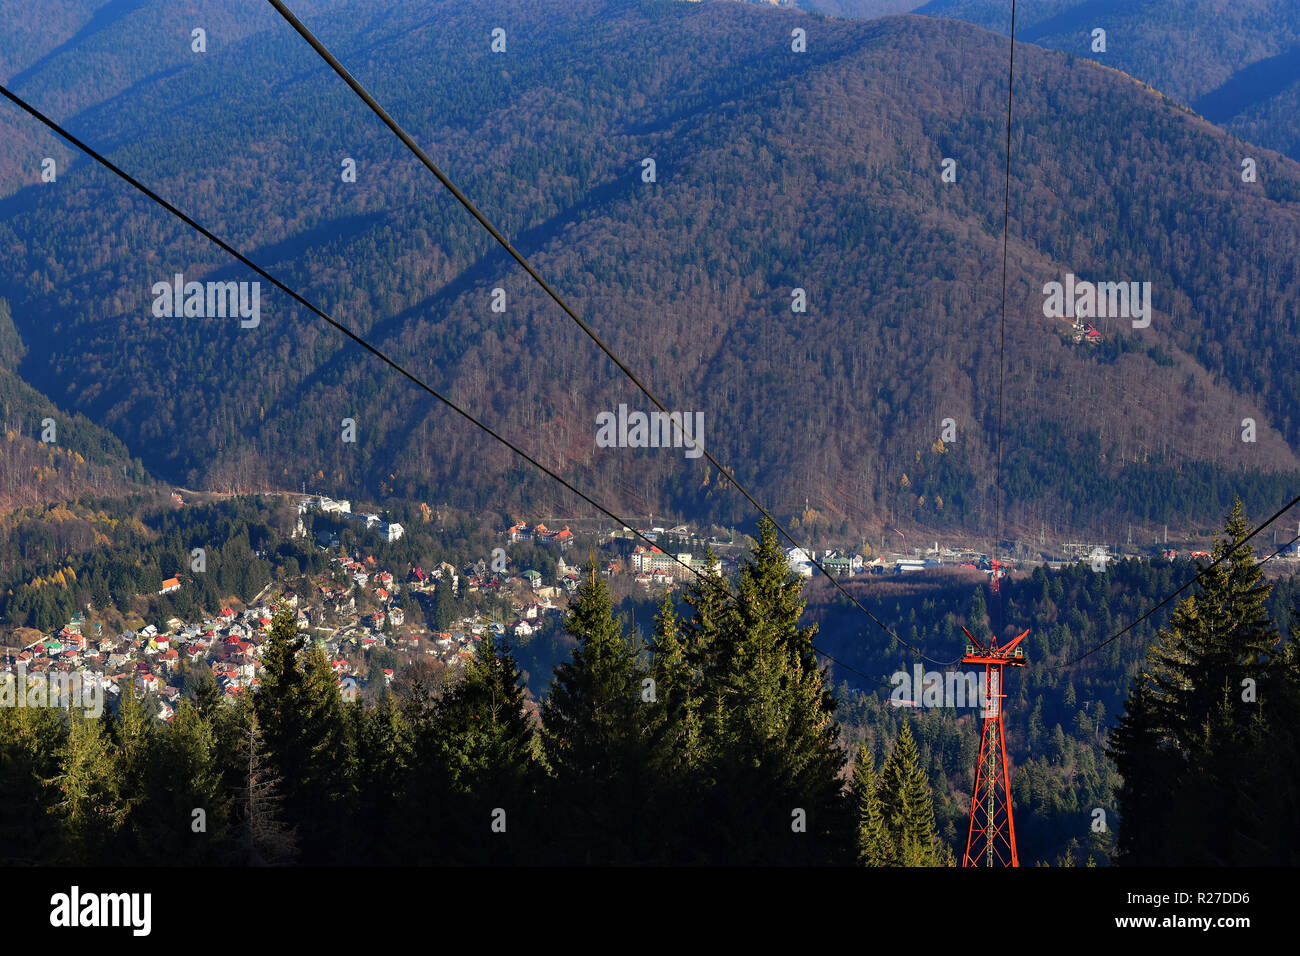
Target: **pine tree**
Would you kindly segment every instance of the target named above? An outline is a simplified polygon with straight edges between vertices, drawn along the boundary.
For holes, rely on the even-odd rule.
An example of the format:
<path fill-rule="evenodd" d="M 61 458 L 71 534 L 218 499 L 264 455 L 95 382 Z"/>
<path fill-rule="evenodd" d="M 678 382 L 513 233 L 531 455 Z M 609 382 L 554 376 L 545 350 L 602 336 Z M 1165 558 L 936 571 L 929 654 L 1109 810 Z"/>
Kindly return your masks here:
<path fill-rule="evenodd" d="M 909 724 L 903 722 L 894 748 L 881 773 L 881 800 L 887 825 L 898 854 L 898 862 L 904 866 L 935 866 L 944 864 L 944 854 L 938 838 L 929 783 L 921 767 L 919 755 Z"/>
<path fill-rule="evenodd" d="M 355 843 L 357 862 L 371 864 L 405 862 L 403 854 L 405 840 L 408 834 L 406 809 L 399 797 L 406 787 L 413 756 L 413 732 L 410 724 L 389 688 L 385 688 L 378 702 L 371 708 L 348 708 L 350 720 L 355 721 L 353 732 L 357 762 L 358 795 L 354 825 L 361 831 Z"/>
<path fill-rule="evenodd" d="M 706 550 L 704 568 L 685 590 L 684 600 L 692 613 L 680 625 L 685 657 L 698 684 L 701 733 L 698 766 L 702 774 L 717 761 L 717 749 L 724 737 L 731 690 L 715 678 L 726 671 L 720 656 L 730 647 L 725 635 L 733 629 L 734 602 L 725 583 L 716 569 L 718 559 L 710 546 Z"/>
<path fill-rule="evenodd" d="M 190 702 L 182 700 L 170 724 L 136 726 L 143 711 L 124 693 L 121 720 L 123 742 L 118 751 L 121 798 L 128 817 L 119 835 L 124 839 L 118 853 L 138 864 L 165 865 L 196 865 L 221 863 L 228 851 L 229 799 L 222 785 L 222 770 L 211 726 Z"/>
<path fill-rule="evenodd" d="M 304 650 L 293 612 L 285 608 L 274 615 L 266 648 L 261 685 L 253 700 L 275 775 L 282 778 L 286 813 L 295 826 L 303 827 L 303 862 L 320 864 L 335 859 L 348 860 L 345 809 L 351 797 L 352 755 L 346 749 L 341 699 L 335 678 L 321 649 L 316 644 Z"/>
<path fill-rule="evenodd" d="M 221 703 L 221 692 L 210 669 L 205 666 L 192 667 L 185 665 L 183 680 L 189 696 L 198 712 L 204 718 L 211 719 Z"/>
<path fill-rule="evenodd" d="M 230 834 L 231 807 L 229 796 L 222 788 L 221 764 L 216 751 L 217 744 L 211 723 L 189 702 L 181 702 L 165 734 L 160 736 L 156 762 L 160 769 L 155 772 L 171 779 L 172 785 L 163 789 L 168 798 L 166 817 L 169 822 L 165 829 L 171 832 L 170 820 L 180 817 L 185 850 L 174 858 L 173 862 L 216 863 L 226 850 Z M 196 830 L 195 810 L 202 810 L 202 829 Z"/>
<path fill-rule="evenodd" d="M 688 647 L 682 632 L 682 623 L 669 596 L 665 595 L 659 606 L 652 639 L 652 657 L 649 676 L 652 681 L 653 700 L 646 701 L 646 692 L 643 688 L 642 701 L 649 704 L 652 759 L 658 773 L 672 779 L 690 773 L 700 763 L 702 747 L 698 692 L 698 675 L 688 656 Z"/>
<path fill-rule="evenodd" d="M 1248 840 L 1267 847 L 1252 858 L 1259 864 L 1300 866 L 1300 602 L 1291 607 L 1289 640 L 1274 660 L 1261 685 L 1261 698 L 1266 701 L 1267 726 L 1263 727 L 1256 723 L 1241 762 L 1251 771 L 1241 785 L 1244 798 L 1250 802 L 1253 820 L 1245 835 Z"/>
<path fill-rule="evenodd" d="M 525 711 L 525 692 L 512 653 L 489 634 L 466 667 L 463 677 L 438 704 L 438 719 L 442 729 L 443 755 L 452 797 L 452 827 L 460 836 L 465 862 L 521 862 L 538 826 L 533 814 L 538 745 L 533 724 Z"/>
<path fill-rule="evenodd" d="M 583 863 L 638 862 L 645 847 L 638 835 L 649 823 L 641 812 L 647 769 L 644 722 L 640 701 L 642 675 L 621 621 L 614 618 L 612 599 L 605 581 L 593 576 L 582 584 L 564 621 L 565 630 L 579 640 L 570 660 L 557 665 L 549 694 L 542 709 L 544 751 L 555 776 L 551 810 L 556 826 L 556 853 Z"/>
<path fill-rule="evenodd" d="M 1123 863 L 1158 859 L 1158 850 L 1164 841 L 1162 832 L 1171 794 L 1169 789 L 1173 768 L 1167 765 L 1168 755 L 1153 713 L 1149 675 L 1140 671 L 1131 686 L 1123 713 L 1110 733 L 1107 752 L 1125 783 L 1115 793 L 1120 822 L 1116 840 L 1116 862 Z"/>
<path fill-rule="evenodd" d="M 1270 589 L 1250 547 L 1244 542 L 1249 526 L 1239 499 L 1225 521 L 1224 534 L 1216 540 L 1212 557 L 1223 562 L 1206 570 L 1195 594 L 1181 602 L 1148 654 L 1123 716 L 1110 736 L 1110 752 L 1123 781 L 1115 796 L 1121 809 L 1118 861 L 1146 865 L 1221 865 L 1243 859 L 1242 828 L 1267 831 L 1258 819 L 1258 798 L 1250 796 L 1251 781 L 1258 768 L 1246 762 L 1252 746 L 1259 748 L 1276 730 L 1259 692 L 1285 686 L 1286 656 L 1265 606 Z M 1255 836 L 1254 845 L 1261 848 L 1270 841 Z"/>
<path fill-rule="evenodd" d="M 803 608 L 802 582 L 790 572 L 773 523 L 764 519 L 752 554 L 741 567 L 737 598 L 726 615 L 705 680 L 706 694 L 721 706 L 715 716 L 720 753 L 715 763 L 716 794 L 713 807 L 722 861 L 737 863 L 782 862 L 829 862 L 842 853 L 847 811 L 840 774 L 846 759 L 837 742 L 838 728 L 832 717 L 834 704 L 812 646 L 816 626 L 798 627 Z"/>
<path fill-rule="evenodd" d="M 57 803 L 50 809 L 61 821 L 64 836 L 61 863 L 77 865 L 106 865 L 114 861 L 109 857 L 118 832 L 125 821 L 127 810 L 122 800 L 116 749 L 101 721 L 92 720 L 72 711 L 66 748 L 58 775 L 46 782 L 55 789 Z"/>
<path fill-rule="evenodd" d="M 122 684 L 116 715 L 104 723 L 113 744 L 123 823 L 117 835 L 119 846 L 115 847 L 115 854 L 152 864 L 162 863 L 161 849 L 147 832 L 154 817 L 148 806 L 152 790 L 159 785 L 152 771 L 152 754 L 159 732 L 147 702 L 136 691 L 132 678 Z"/>
<path fill-rule="evenodd" d="M 1227 558 L 1203 577 L 1197 594 L 1181 603 L 1150 656 L 1155 704 L 1160 722 L 1184 747 L 1199 734 L 1206 718 L 1217 710 L 1226 687 L 1237 695 L 1246 679 L 1257 683 L 1280 640 L 1264 605 L 1271 587 L 1263 579 L 1262 569 L 1249 546 L 1241 543 L 1250 529 L 1238 498 L 1226 521 L 1224 536 L 1216 541 L 1212 559 Z M 1248 716 L 1255 708 L 1243 701 L 1232 709 L 1231 719 Z"/>
<path fill-rule="evenodd" d="M 691 664 L 681 622 L 669 596 L 665 594 L 655 619 L 649 675 L 652 685 L 643 685 L 642 706 L 647 714 L 648 760 L 653 777 L 658 781 L 652 792 L 656 804 L 650 812 L 659 821 L 662 835 L 659 862 L 670 863 L 698 862 L 700 849 L 692 835 L 698 828 L 697 812 L 704 785 L 701 774 L 707 758 L 701 709 L 699 671 Z"/>
<path fill-rule="evenodd" d="M 859 748 L 855 761 L 849 796 L 856 811 L 856 838 L 857 860 L 860 865 L 871 867 L 896 866 L 897 856 L 885 818 L 872 756 L 864 742 Z"/>
<path fill-rule="evenodd" d="M 62 712 L 53 708 L 0 706 L 0 808 L 0 864 L 32 865 L 47 862 L 58 855 L 59 830 L 51 826 L 58 791 L 48 783 L 57 777 L 69 743 L 69 730 L 64 724 Z M 15 694 L 19 692 L 16 675 L 6 675 Z"/>
<path fill-rule="evenodd" d="M 459 613 L 456 597 L 448 575 L 444 574 L 436 582 L 434 593 L 433 630 L 441 632 L 449 630 Z"/>

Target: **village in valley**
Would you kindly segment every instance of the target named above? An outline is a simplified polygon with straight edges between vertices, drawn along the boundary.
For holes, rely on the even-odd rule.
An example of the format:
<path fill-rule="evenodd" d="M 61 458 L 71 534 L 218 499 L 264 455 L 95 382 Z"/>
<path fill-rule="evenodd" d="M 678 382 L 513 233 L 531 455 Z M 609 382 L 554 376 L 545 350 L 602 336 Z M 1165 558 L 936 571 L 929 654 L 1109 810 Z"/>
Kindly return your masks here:
<path fill-rule="evenodd" d="M 264 650 L 278 608 L 295 614 L 299 635 L 319 645 L 328 657 L 345 701 L 386 687 L 410 664 L 421 661 L 448 671 L 461 667 L 490 635 L 522 648 L 543 632 L 555 634 L 585 574 L 604 577 L 619 596 L 658 597 L 692 583 L 712 553 L 712 571 L 727 576 L 736 571 L 746 543 L 701 537 L 688 526 L 582 532 L 582 543 L 567 523 L 556 529 L 520 520 L 495 532 L 498 545 L 478 560 L 458 566 L 446 560 L 390 566 L 370 551 L 401 540 L 407 529 L 374 513 L 353 513 L 350 502 L 318 496 L 294 496 L 297 517 L 292 537 L 321 557 L 320 572 L 291 575 L 280 570 L 247 604 L 231 599 L 208 618 L 187 621 L 177 617 L 127 628 L 105 627 L 103 609 L 87 606 L 57 629 L 16 646 L 0 648 L 0 689 L 31 681 L 44 687 L 66 687 L 75 672 L 82 688 L 94 688 L 111 707 L 127 686 L 153 702 L 159 720 L 171 720 L 186 689 L 186 678 L 208 670 L 222 695 L 229 701 L 258 687 Z M 906 548 L 900 553 L 869 556 L 854 550 L 786 550 L 791 573 L 813 579 L 819 566 L 838 578 L 963 568 L 989 575 L 995 573 L 987 554 L 943 548 Z M 1068 561 L 1111 560 L 1101 546 L 1071 545 Z M 156 597 L 174 594 L 188 586 L 184 574 L 163 579 Z M 546 571 L 514 563 L 510 549 L 532 555 Z M 350 549 L 340 540 L 348 528 L 365 534 L 345 536 Z M 51 698 L 51 707 L 69 703 Z"/>
<path fill-rule="evenodd" d="M 555 530 L 521 521 L 499 532 L 501 547 L 476 562 L 458 568 L 448 561 L 391 568 L 364 549 L 345 554 L 337 530 L 310 531 L 310 516 L 323 516 L 376 533 L 380 542 L 400 541 L 406 528 L 372 513 L 353 513 L 349 501 L 311 495 L 297 501 L 298 521 L 293 535 L 328 557 L 327 573 L 271 582 L 248 604 L 232 600 L 210 617 L 199 620 L 170 619 L 127 630 L 106 629 L 93 607 L 73 615 L 64 626 L 20 647 L 0 650 L 0 685 L 68 686 L 67 676 L 76 672 L 83 692 L 94 687 L 111 707 L 128 685 L 140 696 L 156 702 L 157 718 L 170 721 L 185 691 L 185 675 L 207 669 L 228 701 L 257 688 L 276 610 L 295 613 L 298 634 L 319 645 L 328 657 L 345 701 L 374 686 L 388 686 L 402 667 L 421 660 L 449 669 L 461 666 L 490 634 L 523 645 L 546 626 L 557 626 L 587 569 L 573 562 L 574 534 L 567 525 Z M 625 576 L 642 590 L 675 590 L 690 573 L 657 548 L 635 547 L 628 560 L 612 556 L 605 546 L 595 572 L 608 579 Z M 546 579 L 538 569 L 513 566 L 505 557 L 511 544 L 535 544 L 555 553 L 553 571 Z M 438 628 L 435 611 L 440 585 L 463 606 L 494 605 L 494 609 L 461 614 Z M 185 575 L 164 578 L 157 596 L 175 594 L 186 586 Z M 716 561 L 716 570 L 734 569 L 734 561 Z M 69 705 L 51 698 L 49 706 Z"/>

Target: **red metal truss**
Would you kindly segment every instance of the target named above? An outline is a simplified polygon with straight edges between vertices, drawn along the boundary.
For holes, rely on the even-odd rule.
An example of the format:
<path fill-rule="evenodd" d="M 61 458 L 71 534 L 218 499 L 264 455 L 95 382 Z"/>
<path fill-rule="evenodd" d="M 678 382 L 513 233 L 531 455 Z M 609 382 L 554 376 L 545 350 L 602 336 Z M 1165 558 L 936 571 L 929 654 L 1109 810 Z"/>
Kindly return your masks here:
<path fill-rule="evenodd" d="M 963 627 L 969 641 L 962 664 L 984 665 L 983 699 L 984 705 L 982 735 L 972 796 L 968 839 L 962 866 L 1018 866 L 1002 715 L 1004 667 L 1024 667 L 1023 652 L 1018 646 L 1028 634 L 1028 629 L 1000 648 L 994 640 L 987 649 Z"/>

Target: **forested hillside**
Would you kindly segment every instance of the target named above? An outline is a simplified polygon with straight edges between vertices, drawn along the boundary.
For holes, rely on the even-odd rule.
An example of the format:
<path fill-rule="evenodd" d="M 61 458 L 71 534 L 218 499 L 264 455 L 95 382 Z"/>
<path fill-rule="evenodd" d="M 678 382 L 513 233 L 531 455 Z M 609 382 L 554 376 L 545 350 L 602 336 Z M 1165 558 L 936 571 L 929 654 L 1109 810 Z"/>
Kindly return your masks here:
<path fill-rule="evenodd" d="M 1235 0 L 1231 3 L 1197 0 L 1026 0 L 1017 4 L 1017 39 L 1095 60 L 1134 75 L 1245 140 L 1300 159 L 1300 9 L 1291 0 Z M 1001 0 L 933 0 L 914 10 L 919 14 L 960 18 L 1003 33 L 1010 29 L 1010 4 Z M 1105 30 L 1105 50 L 1094 49 L 1096 28 Z"/>
<path fill-rule="evenodd" d="M 1004 38 L 961 22 L 905 17 L 858 23 L 751 5 L 666 3 L 504 3 L 491 9 L 429 1 L 375 16 L 350 4 L 304 18 L 671 408 L 704 413 L 704 443 L 781 514 L 812 505 L 847 526 L 883 520 L 991 531 L 996 437 L 1006 52 Z M 1274 506 L 1297 470 L 1300 319 L 1300 165 L 1261 151 L 1258 182 L 1240 181 L 1241 144 L 1150 90 L 1084 61 L 1026 46 L 1019 57 L 1012 171 L 1004 452 L 1010 524 L 1059 535 L 1137 524 L 1212 522 L 1239 490 L 1255 514 Z M 231 28 L 214 12 L 208 53 L 190 54 L 187 33 L 141 36 L 129 15 L 99 25 L 87 39 L 121 54 L 119 67 L 77 55 L 77 41 L 53 58 L 25 54 L 6 82 L 540 459 L 620 509 L 740 521 L 750 510 L 705 463 L 674 451 L 596 447 L 597 413 L 646 406 L 577 329 L 527 281 L 291 32 L 260 6 Z M 573 507 L 501 450 L 263 284 L 260 322 L 153 316 L 155 282 L 254 278 L 83 158 L 0 203 L 1 281 L 29 349 L 21 371 L 57 402 L 111 429 L 160 477 L 196 488 L 366 488 L 377 497 L 448 499 L 470 509 L 533 502 Z M 1095 281 L 1151 282 L 1151 327 L 1097 318 L 1102 345 L 1072 344 L 1067 321 L 1044 317 L 1043 285 L 1069 273 Z M 28 123 L 27 170 L 57 147 Z M 496 24 L 509 28 L 506 53 L 489 50 Z M 807 53 L 791 51 L 793 27 L 808 30 Z M 94 103 L 74 92 L 99 84 L 109 93 Z M 343 159 L 357 160 L 356 183 L 341 180 Z M 944 157 L 956 159 L 956 182 L 941 181 Z M 939 442 L 943 419 L 953 419 L 956 441 Z M 1256 422 L 1256 442 L 1241 440 L 1245 418 Z"/>
<path fill-rule="evenodd" d="M 0 459 L 0 511 L 74 499 L 85 494 L 121 496 L 154 485 L 142 466 L 113 435 L 80 414 L 69 416 L 22 380 L 14 371 L 25 350 L 6 301 L 0 298 L 0 440 L 5 444 Z"/>

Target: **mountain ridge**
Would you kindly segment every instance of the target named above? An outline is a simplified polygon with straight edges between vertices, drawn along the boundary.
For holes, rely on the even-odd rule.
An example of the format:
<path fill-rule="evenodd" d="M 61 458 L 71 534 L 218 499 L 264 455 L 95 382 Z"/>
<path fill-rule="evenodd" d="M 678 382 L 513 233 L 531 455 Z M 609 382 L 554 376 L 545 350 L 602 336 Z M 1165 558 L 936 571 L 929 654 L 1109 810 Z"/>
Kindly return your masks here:
<path fill-rule="evenodd" d="M 393 12 L 385 28 L 409 27 L 382 40 L 348 34 L 364 17 L 319 23 L 322 36 L 452 174 L 672 408 L 707 410 L 706 442 L 770 505 L 788 514 L 809 498 L 852 525 L 911 521 L 986 530 L 991 517 L 994 414 L 1004 92 L 998 38 L 958 22 L 906 16 L 858 24 L 745 6 L 567 4 L 550 17 L 516 4 L 503 13 L 537 44 L 499 72 L 486 51 L 452 60 L 466 37 L 489 33 L 482 15 L 443 3 L 437 32 L 420 8 Z M 1285 353 L 1297 335 L 1284 304 L 1293 301 L 1300 173 L 1294 163 L 1261 152 L 1261 182 L 1242 198 L 1228 137 L 1160 97 L 1082 62 L 1027 48 L 1013 159 L 1008 401 L 1026 414 L 1004 423 L 1009 465 L 1021 476 L 1013 520 L 1026 526 L 1054 513 L 1070 528 L 1100 518 L 1068 492 L 1070 468 L 1117 474 L 1120 463 L 1177 469 L 1205 459 L 1263 489 L 1297 466 Z M 220 85 L 230 105 L 204 142 L 217 142 L 262 90 L 279 90 L 255 128 L 272 134 L 207 156 L 146 140 L 114 156 L 187 197 L 197 219 L 259 249 L 285 278 L 567 474 L 626 509 L 738 519 L 746 508 L 708 472 L 630 451 L 603 455 L 593 445 L 595 414 L 638 398 L 437 190 L 336 82 L 283 37 L 252 33 L 231 59 L 278 61 L 251 87 L 229 66 L 152 81 L 142 106 L 102 104 L 78 117 L 91 133 L 125 144 L 135 116 L 168 115 L 167 102 L 203 102 Z M 0 242 L 39 275 L 42 262 L 83 261 L 54 299 L 10 274 L 4 283 L 47 320 L 103 280 L 117 305 L 85 307 L 58 335 L 90 335 L 80 359 L 54 353 L 52 338 L 27 359 L 29 378 L 51 387 L 79 360 L 104 384 L 73 400 L 122 434 L 173 482 L 222 488 L 330 482 L 383 495 L 433 496 L 472 472 L 492 487 L 455 490 L 470 505 L 555 497 L 501 452 L 370 370 L 276 301 L 264 307 L 269 340 L 191 321 L 157 329 L 145 315 L 141 289 L 183 267 L 187 278 L 251 278 L 91 172 L 77 184 L 107 198 L 138 247 L 135 263 L 103 253 L 114 244 L 86 213 L 47 205 L 48 192 L 10 198 Z M 1150 335 L 1103 323 L 1108 345 L 1090 352 L 1067 345 L 1042 313 L 1041 285 L 1071 272 L 1097 278 L 1160 267 L 1163 286 Z M 1124 140 L 1056 117 L 1066 101 L 1090 120 L 1126 116 L 1142 139 L 1134 155 L 1117 155 Z M 1034 488 L 1033 471 L 1053 430 L 1073 463 L 1051 489 Z M 79 257 L 79 239 L 54 244 L 35 227 L 67 212 L 99 247 Z M 1216 265 L 1236 305 L 1201 280 L 1221 248 L 1261 249 L 1261 261 Z M 368 171 L 351 194 L 336 179 L 344 147 Z M 339 422 L 367 412 L 358 449 L 338 443 Z M 241 380 L 256 402 L 227 396 L 216 356 Z M 962 434 L 952 457 L 932 450 L 949 416 Z M 401 60 L 442 64 L 395 80 L 378 66 Z M 417 104 L 432 74 L 448 100 L 435 114 Z M 125 398 L 111 383 L 147 373 L 164 379 Z M 1244 416 L 1257 419 L 1258 441 L 1244 451 L 1234 432 Z M 789 51 L 789 25 L 809 26 L 806 59 Z M 313 103 L 313 121 L 290 126 L 285 103 Z M 654 151 L 661 179 L 642 184 L 638 162 Z M 510 313 L 497 316 L 487 306 L 492 287 L 506 290 Z M 958 183 L 940 182 L 940 159 L 958 154 Z M 956 493 L 969 507 L 954 518 L 933 504 Z M 1123 417 L 1095 404 L 1108 392 L 1130 403 Z M 810 313 L 789 312 L 794 287 L 809 291 Z M 169 408 L 170 428 L 146 422 L 144 408 Z M 1201 415 L 1222 424 L 1190 430 L 1185 449 L 1177 432 Z M 1199 158 L 1187 171 L 1160 165 L 1188 150 Z M 1095 163 L 1070 148 L 1100 135 Z M 1161 259 L 1141 249 L 1158 221 Z M 1213 242 L 1187 230 L 1192 221 L 1214 224 Z M 547 63 L 538 36 L 569 57 Z M 123 371 L 95 358 L 120 348 Z M 182 406 L 162 396 L 192 381 Z M 1221 331 L 1240 318 L 1242 342 Z M 741 423 L 769 422 L 759 436 Z"/>

